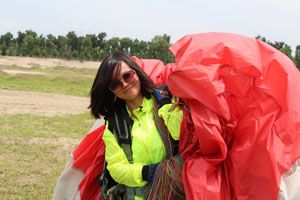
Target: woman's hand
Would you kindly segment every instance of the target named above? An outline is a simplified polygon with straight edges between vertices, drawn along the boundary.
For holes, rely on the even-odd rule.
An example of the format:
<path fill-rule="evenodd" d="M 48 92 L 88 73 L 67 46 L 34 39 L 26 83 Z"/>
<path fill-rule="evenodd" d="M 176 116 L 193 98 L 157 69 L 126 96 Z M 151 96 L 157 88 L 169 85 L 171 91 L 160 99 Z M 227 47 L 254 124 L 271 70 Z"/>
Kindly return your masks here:
<path fill-rule="evenodd" d="M 142 171 L 142 176 L 143 180 L 147 181 L 151 181 L 152 182 L 154 178 L 155 172 L 157 168 L 160 163 L 154 163 L 156 164 L 152 164 L 143 166 Z"/>

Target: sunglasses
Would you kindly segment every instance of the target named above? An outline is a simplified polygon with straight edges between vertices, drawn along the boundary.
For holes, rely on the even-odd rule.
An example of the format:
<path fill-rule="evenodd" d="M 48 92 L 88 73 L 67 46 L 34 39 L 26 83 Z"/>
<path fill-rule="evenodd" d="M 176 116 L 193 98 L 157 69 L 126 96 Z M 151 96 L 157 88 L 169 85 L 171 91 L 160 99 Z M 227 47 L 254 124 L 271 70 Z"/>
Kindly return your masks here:
<path fill-rule="evenodd" d="M 114 80 L 109 84 L 109 88 L 112 92 L 116 92 L 122 89 L 123 85 L 123 81 L 127 83 L 130 83 L 134 81 L 135 75 L 136 74 L 135 70 L 130 70 L 128 71 L 123 73 L 122 75 L 122 79 L 118 80 Z"/>

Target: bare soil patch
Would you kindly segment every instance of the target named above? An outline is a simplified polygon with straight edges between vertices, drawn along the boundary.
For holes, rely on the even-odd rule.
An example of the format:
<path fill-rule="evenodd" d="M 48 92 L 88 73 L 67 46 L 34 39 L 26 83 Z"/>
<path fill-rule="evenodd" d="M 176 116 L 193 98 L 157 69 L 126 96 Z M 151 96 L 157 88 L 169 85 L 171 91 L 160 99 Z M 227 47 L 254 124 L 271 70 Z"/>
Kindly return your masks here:
<path fill-rule="evenodd" d="M 77 114 L 82 113 L 88 111 L 89 99 L 88 97 L 68 96 L 69 95 L 54 94 L 33 92 L 19 91 L 4 90 L 0 90 L 0 115 L 7 114 L 30 114 L 42 116 L 60 116 L 72 114 Z"/>
<path fill-rule="evenodd" d="M 32 75 L 45 75 L 48 73 L 39 72 L 35 72 L 20 70 L 11 70 L 5 69 L 5 70 L 3 69 L 2 71 L 8 74 L 13 75 L 23 74 L 27 75 L 25 74 Z"/>
<path fill-rule="evenodd" d="M 34 66 L 51 67 L 55 67 L 60 66 L 74 68 L 98 68 L 100 64 L 100 62 L 86 61 L 68 60 L 59 59 L 45 58 L 40 58 L 24 57 L 4 56 L 0 56 L 0 65 L 10 66 L 12 65 L 16 65 L 20 67 L 29 68 L 33 67 Z"/>

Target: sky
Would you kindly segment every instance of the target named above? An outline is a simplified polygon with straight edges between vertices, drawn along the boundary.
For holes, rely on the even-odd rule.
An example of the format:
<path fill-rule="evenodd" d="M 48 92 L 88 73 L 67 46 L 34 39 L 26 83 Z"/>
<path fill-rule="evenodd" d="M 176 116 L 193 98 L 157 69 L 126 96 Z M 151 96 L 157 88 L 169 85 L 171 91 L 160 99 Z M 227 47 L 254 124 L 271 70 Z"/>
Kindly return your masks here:
<path fill-rule="evenodd" d="M 5 0 L 1 0 L 0 25 L 0 35 L 10 31 L 15 37 L 18 31 L 24 31 L 30 29 L 40 34 L 66 35 L 70 31 L 75 31 L 76 35 L 97 34 L 104 31 L 107 35 L 107 39 L 114 37 L 122 38 L 127 37 L 134 39 L 149 41 L 156 35 L 161 35 L 166 34 L 170 36 L 172 44 L 187 34 L 211 32 L 228 32 L 240 34 L 252 37 L 259 35 L 266 37 L 269 41 L 282 41 L 291 46 L 294 52 L 296 45 L 300 45 L 300 0 L 105 0 Z"/>

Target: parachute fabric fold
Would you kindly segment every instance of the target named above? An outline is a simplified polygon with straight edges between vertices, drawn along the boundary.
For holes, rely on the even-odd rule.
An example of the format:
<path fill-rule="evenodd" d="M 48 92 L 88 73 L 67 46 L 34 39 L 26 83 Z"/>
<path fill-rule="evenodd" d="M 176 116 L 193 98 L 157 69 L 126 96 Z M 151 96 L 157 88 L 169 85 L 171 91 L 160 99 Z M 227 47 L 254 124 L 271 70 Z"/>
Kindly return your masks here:
<path fill-rule="evenodd" d="M 300 92 L 298 88 L 300 84 L 300 77 L 299 72 L 291 60 L 276 49 L 260 41 L 240 35 L 225 33 L 208 33 L 204 34 L 187 35 L 175 43 L 170 49 L 174 53 L 176 60 L 175 66 L 168 78 L 168 86 L 173 94 L 183 99 L 190 109 L 182 126 L 180 151 L 185 160 L 183 172 L 183 178 L 187 199 L 274 199 L 281 198 L 285 199 L 279 191 L 283 176 L 300 158 Z M 299 179 L 294 185 L 294 198 L 299 198 Z"/>

